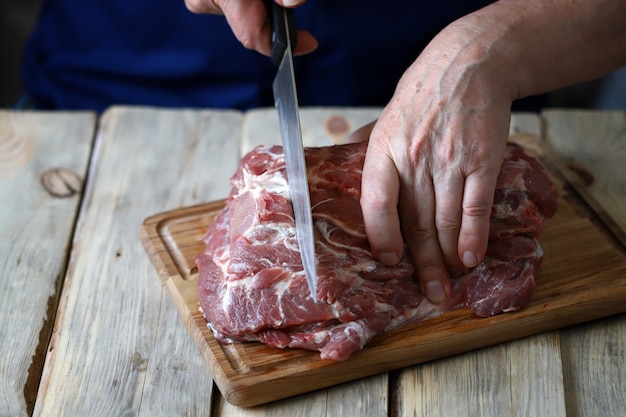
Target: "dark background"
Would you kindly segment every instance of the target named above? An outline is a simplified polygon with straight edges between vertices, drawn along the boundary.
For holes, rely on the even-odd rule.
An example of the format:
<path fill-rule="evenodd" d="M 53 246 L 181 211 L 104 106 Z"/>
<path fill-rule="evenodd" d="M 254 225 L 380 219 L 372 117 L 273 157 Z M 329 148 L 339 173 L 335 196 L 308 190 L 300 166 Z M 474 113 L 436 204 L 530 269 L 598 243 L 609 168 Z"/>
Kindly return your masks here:
<path fill-rule="evenodd" d="M 42 0 L 0 0 L 0 74 L 0 108 L 11 108 L 17 101 L 22 91 L 19 73 L 23 47 L 36 22 Z M 566 107 L 626 110 L 626 67 L 599 80 L 581 84 L 555 92 L 551 95 L 551 106 L 558 107 Z M 181 0 L 167 0 L 171 1 L 183 1 Z"/>

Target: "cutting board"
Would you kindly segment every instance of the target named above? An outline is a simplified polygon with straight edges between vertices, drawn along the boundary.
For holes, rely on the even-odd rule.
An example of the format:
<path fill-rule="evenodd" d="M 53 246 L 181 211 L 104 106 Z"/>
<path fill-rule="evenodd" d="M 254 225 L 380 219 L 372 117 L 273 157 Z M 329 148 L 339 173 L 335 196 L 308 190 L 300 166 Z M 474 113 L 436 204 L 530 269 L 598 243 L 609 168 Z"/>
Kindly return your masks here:
<path fill-rule="evenodd" d="M 522 144 L 541 160 L 559 189 L 559 208 L 556 216 L 548 221 L 540 240 L 545 253 L 543 264 L 536 276 L 537 288 L 531 302 L 522 310 L 489 318 L 476 318 L 470 310 L 457 310 L 377 336 L 362 350 L 343 363 L 319 359 L 319 353 L 298 349 L 277 349 L 256 342 L 221 344 L 214 338 L 199 310 L 196 287 L 198 275 L 193 259 L 205 249 L 201 239 L 210 223 L 224 206 L 224 201 L 217 201 L 156 214 L 146 219 L 140 229 L 141 240 L 158 273 L 174 302 L 180 315 L 204 358 L 221 393 L 231 404 L 247 407 L 269 402 L 364 377 L 413 365 L 551 330 L 593 320 L 626 311 L 626 237 L 585 191 L 580 181 L 564 169 L 559 161 L 539 142 L 521 140 Z"/>

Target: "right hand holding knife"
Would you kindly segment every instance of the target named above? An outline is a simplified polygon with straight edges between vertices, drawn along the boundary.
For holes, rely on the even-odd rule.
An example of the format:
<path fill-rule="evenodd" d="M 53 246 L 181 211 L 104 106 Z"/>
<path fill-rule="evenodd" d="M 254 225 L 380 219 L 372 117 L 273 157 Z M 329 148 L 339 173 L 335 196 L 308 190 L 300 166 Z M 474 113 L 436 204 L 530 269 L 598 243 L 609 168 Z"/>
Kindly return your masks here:
<path fill-rule="evenodd" d="M 185 0 L 186 7 L 192 12 L 200 14 L 220 14 L 225 16 L 234 34 L 244 47 L 254 50 L 266 56 L 271 56 L 272 29 L 270 23 L 268 9 L 264 0 L 247 1 L 243 0 Z M 307 30 L 296 30 L 297 38 L 297 45 L 293 55 L 304 55 L 317 49 L 318 43 L 314 36 Z M 305 0 L 275 0 L 276 4 L 289 8 L 299 7 L 304 4 Z"/>

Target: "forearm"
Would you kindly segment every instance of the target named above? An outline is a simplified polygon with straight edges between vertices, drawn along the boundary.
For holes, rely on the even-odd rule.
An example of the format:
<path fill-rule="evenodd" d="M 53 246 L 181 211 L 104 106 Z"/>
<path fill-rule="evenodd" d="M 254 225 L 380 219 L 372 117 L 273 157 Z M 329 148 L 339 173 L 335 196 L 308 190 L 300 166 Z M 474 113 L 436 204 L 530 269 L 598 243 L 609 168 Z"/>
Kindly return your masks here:
<path fill-rule="evenodd" d="M 510 92 L 512 100 L 553 90 L 569 85 L 597 78 L 626 64 L 626 0 L 501 0 L 454 22 L 442 34 L 444 43 L 459 42 L 464 45 L 454 58 L 475 63 L 487 71 L 487 76 L 504 85 Z"/>

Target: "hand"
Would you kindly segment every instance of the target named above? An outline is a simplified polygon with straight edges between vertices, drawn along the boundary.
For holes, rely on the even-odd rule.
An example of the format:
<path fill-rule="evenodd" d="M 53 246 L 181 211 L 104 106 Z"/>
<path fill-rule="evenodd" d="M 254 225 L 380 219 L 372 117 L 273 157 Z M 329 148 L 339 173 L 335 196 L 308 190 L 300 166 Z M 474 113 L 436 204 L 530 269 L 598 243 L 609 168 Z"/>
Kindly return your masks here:
<path fill-rule="evenodd" d="M 434 303 L 443 302 L 451 293 L 450 275 L 458 276 L 481 261 L 486 251 L 490 217 L 497 177 L 500 170 L 507 141 L 513 95 L 500 66 L 486 55 L 481 48 L 470 48 L 467 44 L 474 34 L 472 28 L 452 26 L 435 38 L 403 76 L 392 99 L 384 109 L 371 131 L 363 172 L 361 201 L 366 229 L 373 253 L 383 263 L 393 265 L 400 259 L 403 249 L 403 235 L 410 251 L 422 292 Z M 355 133 L 354 140 L 367 134 L 366 129 Z"/>
<path fill-rule="evenodd" d="M 269 56 L 271 51 L 271 28 L 269 24 L 267 10 L 262 0 L 185 0 L 186 7 L 194 13 L 224 14 L 234 34 L 243 46 Z M 317 41 L 310 32 L 303 30 L 297 30 L 297 44 L 293 55 L 300 55 L 309 53 L 316 49 L 318 45 Z M 303 5 L 306 0 L 276 0 L 277 3 L 287 7 L 297 7 Z"/>

